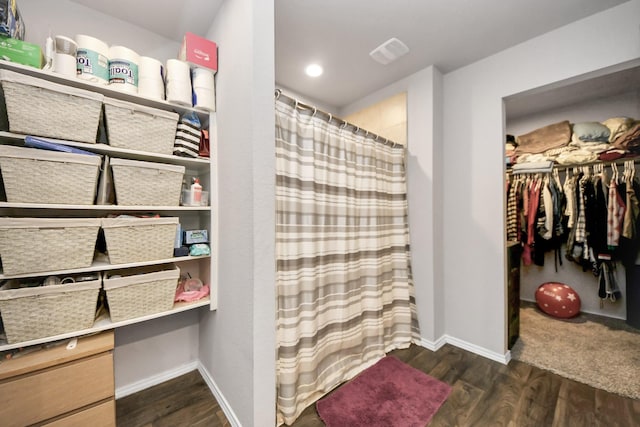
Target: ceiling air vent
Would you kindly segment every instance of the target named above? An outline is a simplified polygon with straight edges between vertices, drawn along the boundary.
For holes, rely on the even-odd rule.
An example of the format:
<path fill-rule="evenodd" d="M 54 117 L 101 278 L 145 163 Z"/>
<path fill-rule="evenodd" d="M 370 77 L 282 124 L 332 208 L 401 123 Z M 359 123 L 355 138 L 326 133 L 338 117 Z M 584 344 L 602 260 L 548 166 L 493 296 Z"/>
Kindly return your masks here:
<path fill-rule="evenodd" d="M 369 55 L 376 61 L 384 65 L 388 64 L 394 61 L 401 56 L 407 53 L 409 49 L 404 43 L 396 38 L 391 38 L 370 52 Z"/>

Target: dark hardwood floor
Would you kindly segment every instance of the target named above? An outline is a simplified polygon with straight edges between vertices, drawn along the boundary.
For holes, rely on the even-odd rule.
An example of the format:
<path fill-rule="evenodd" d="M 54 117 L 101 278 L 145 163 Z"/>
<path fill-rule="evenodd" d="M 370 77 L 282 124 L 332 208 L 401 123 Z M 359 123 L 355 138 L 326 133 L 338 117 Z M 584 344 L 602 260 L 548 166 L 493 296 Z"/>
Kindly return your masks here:
<path fill-rule="evenodd" d="M 229 423 L 210 390 L 198 371 L 196 370 L 171 380 L 117 400 L 116 405 L 117 427 L 230 427 Z"/>
<path fill-rule="evenodd" d="M 514 360 L 506 366 L 450 345 L 446 345 L 435 352 L 416 346 L 390 353 L 412 366 L 451 385 L 452 391 L 449 397 L 432 420 L 429 427 L 452 426 L 505 426 L 514 427 L 527 426 L 580 427 L 591 426 L 614 427 L 629 427 L 640 426 L 640 400 L 629 399 L 588 386 Z M 166 383 L 118 400 L 116 405 L 118 426 L 226 426 L 230 425 L 204 382 L 196 371 Z M 299 427 L 320 427 L 324 425 L 318 416 L 314 405 L 310 405 L 292 426 Z"/>

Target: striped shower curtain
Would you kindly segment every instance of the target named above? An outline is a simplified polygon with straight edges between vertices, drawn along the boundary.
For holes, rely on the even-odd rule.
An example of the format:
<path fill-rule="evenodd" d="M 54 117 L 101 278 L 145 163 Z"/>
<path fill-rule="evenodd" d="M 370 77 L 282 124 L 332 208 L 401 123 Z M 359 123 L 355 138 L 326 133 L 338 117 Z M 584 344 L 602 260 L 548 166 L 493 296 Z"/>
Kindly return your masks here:
<path fill-rule="evenodd" d="M 404 148 L 380 142 L 337 121 L 303 108 L 281 96 L 276 102 L 277 208 L 276 252 L 277 258 L 277 424 L 291 424 L 306 407 L 343 382 L 353 377 L 395 348 L 407 348 L 419 336 L 410 266 Z"/>

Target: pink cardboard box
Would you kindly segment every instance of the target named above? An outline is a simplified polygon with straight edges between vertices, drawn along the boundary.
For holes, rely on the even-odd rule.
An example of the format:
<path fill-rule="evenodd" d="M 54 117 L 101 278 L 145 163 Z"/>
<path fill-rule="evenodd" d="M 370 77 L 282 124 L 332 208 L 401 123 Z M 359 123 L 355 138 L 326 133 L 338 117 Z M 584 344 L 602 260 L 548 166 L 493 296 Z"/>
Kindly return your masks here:
<path fill-rule="evenodd" d="M 217 52 L 217 44 L 210 40 L 201 37 L 189 32 L 184 35 L 183 42 L 178 57 L 180 60 L 185 61 L 196 67 L 203 67 L 211 70 L 215 73 L 218 69 Z"/>

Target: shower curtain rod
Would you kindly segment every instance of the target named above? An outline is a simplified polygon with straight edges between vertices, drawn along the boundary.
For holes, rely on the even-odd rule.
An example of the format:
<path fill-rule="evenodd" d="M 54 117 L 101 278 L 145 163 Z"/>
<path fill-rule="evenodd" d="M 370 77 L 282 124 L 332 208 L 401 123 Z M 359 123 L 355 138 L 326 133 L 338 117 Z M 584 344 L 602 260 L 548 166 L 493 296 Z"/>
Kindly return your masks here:
<path fill-rule="evenodd" d="M 319 115 L 325 116 L 329 124 L 333 120 L 343 123 L 339 126 L 343 129 L 349 127 L 353 129 L 353 133 L 356 134 L 360 131 L 364 132 L 365 137 L 370 136 L 376 141 L 384 144 L 393 146 L 394 147 L 403 145 L 376 134 L 351 123 L 330 113 L 318 109 L 314 106 L 301 102 L 294 98 L 282 92 L 282 89 L 275 89 L 275 99 L 277 100 L 283 98 L 287 101 L 287 103 L 297 109 L 312 111 L 312 116 Z"/>

